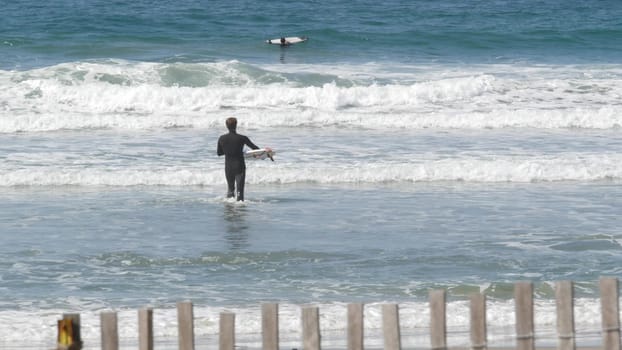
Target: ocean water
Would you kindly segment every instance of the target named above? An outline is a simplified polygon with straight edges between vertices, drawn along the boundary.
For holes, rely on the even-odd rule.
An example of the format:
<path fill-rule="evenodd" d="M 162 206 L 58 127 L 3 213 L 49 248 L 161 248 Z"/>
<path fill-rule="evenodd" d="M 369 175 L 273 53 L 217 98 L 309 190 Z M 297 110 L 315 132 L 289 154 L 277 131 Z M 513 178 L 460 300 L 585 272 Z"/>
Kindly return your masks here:
<path fill-rule="evenodd" d="M 259 348 L 261 302 L 280 302 L 280 328 L 283 348 L 300 347 L 300 305 L 320 305 L 323 347 L 345 347 L 346 303 L 365 302 L 366 345 L 382 349 L 380 304 L 399 302 L 404 348 L 429 347 L 427 298 L 430 289 L 447 289 L 449 346 L 468 346 L 468 295 L 483 291 L 488 297 L 489 346 L 514 345 L 513 282 L 534 281 L 536 301 L 536 333 L 538 345 L 555 345 L 554 281 L 575 280 L 577 344 L 598 345 L 600 337 L 599 277 L 622 275 L 622 4 L 618 1 L 359 1 L 286 3 L 273 1 L 57 1 L 50 3 L 1 1 L 0 45 L 0 349 L 29 347 L 37 350 L 55 347 L 56 321 L 65 312 L 81 312 L 86 349 L 99 347 L 99 311 L 118 310 L 122 347 L 137 349 L 136 310 L 147 305 L 155 308 L 155 340 L 163 349 L 176 347 L 176 301 L 191 300 L 195 306 L 197 345 L 216 349 L 219 312 L 235 311 L 238 346 Z M 258 144 L 277 150 L 275 161 L 248 161 L 246 203 L 225 200 L 224 160 L 216 156 L 216 139 L 225 132 L 224 119 L 237 116 L 240 130 Z M 307 35 L 310 41 L 285 48 L 264 43 L 266 38 Z"/>

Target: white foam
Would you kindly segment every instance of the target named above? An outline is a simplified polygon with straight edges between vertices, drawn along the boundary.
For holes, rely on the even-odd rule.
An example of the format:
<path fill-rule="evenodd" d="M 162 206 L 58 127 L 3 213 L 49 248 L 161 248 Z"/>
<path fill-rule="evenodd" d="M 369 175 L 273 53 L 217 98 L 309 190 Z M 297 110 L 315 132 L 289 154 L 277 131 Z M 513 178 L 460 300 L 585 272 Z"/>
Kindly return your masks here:
<path fill-rule="evenodd" d="M 291 159 L 281 158 L 274 162 L 253 162 L 247 175 L 247 182 L 253 184 L 332 183 L 376 183 L 409 182 L 461 181 L 470 182 L 515 182 L 519 183 L 541 181 L 609 181 L 622 179 L 622 155 L 617 153 L 597 154 L 567 153 L 555 156 L 480 156 L 425 160 L 400 159 L 382 162 L 373 159 L 368 162 L 349 162 L 339 158 L 334 164 L 331 160 L 313 163 Z M 12 169 L 10 165 L 0 172 L 0 186 L 206 186 L 225 184 L 220 162 L 185 166 L 130 165 L 117 167 L 95 164 L 91 165 L 79 167 L 63 164 Z"/>
<path fill-rule="evenodd" d="M 195 337 L 202 348 L 216 349 L 218 345 L 219 316 L 221 312 L 235 312 L 236 345 L 245 348 L 261 348 L 261 318 L 259 305 L 248 307 L 212 307 L 194 303 Z M 55 347 L 56 322 L 66 310 L 53 309 L 33 311 L 0 311 L 0 336 L 2 349 L 19 348 L 23 339 L 28 339 L 34 348 L 46 349 Z M 400 325 L 402 336 L 402 345 L 407 348 L 429 348 L 429 305 L 425 302 L 407 302 L 399 304 Z M 488 346 L 513 346 L 515 334 L 514 302 L 489 300 L 487 304 Z M 345 303 L 321 303 L 312 305 L 319 306 L 322 347 L 344 348 L 346 344 L 347 319 Z M 577 344 L 594 345 L 600 341 L 600 305 L 597 299 L 580 298 L 575 300 L 575 317 Z M 447 319 L 448 345 L 453 346 L 469 346 L 469 307 L 467 301 L 452 301 L 447 304 Z M 282 303 L 279 307 L 279 329 L 281 346 L 287 348 L 298 348 L 301 344 L 301 305 Z M 537 299 L 535 305 L 536 344 L 552 346 L 556 345 L 555 330 L 555 301 Z M 154 336 L 157 345 L 177 346 L 177 316 L 175 307 L 154 308 Z M 367 347 L 382 348 L 382 316 L 381 307 L 383 303 L 367 303 L 364 314 L 365 342 Z M 99 314 L 103 309 L 77 310 L 81 315 L 81 333 L 87 349 L 97 349 L 100 343 Z M 119 336 L 125 349 L 137 349 L 137 310 L 121 308 L 118 312 Z"/>
<path fill-rule="evenodd" d="M 180 111 L 178 115 L 171 111 L 167 114 L 154 114 L 90 113 L 59 112 L 42 114 L 16 115 L 0 115 L 0 133 L 33 132 L 64 130 L 105 129 L 144 130 L 181 127 L 198 128 L 222 128 L 222 120 L 234 114 L 243 120 L 243 125 L 251 125 L 256 129 L 279 127 L 314 127 L 335 126 L 358 127 L 373 129 L 479 129 L 524 128 L 554 129 L 567 128 L 614 129 L 622 127 L 622 108 L 613 106 L 593 109 L 580 109 L 567 111 L 555 110 L 536 111 L 532 110 L 497 110 L 485 112 L 449 111 L 411 114 L 397 111 L 389 116 L 383 113 L 355 112 L 338 112 L 311 110 L 293 111 L 275 111 L 244 109 L 235 111 L 197 112 Z"/>
<path fill-rule="evenodd" d="M 370 66 L 343 67 L 307 66 L 308 74 L 321 74 L 326 82 L 318 84 L 298 72 L 285 73 L 272 68 L 246 65 L 235 61 L 199 64 L 168 64 L 113 61 L 98 63 L 77 62 L 22 72 L 0 70 L 0 133 L 100 128 L 139 129 L 164 128 L 178 126 L 205 128 L 221 127 L 222 118 L 233 113 L 260 127 L 341 125 L 370 128 L 497 128 L 516 127 L 539 128 L 592 128 L 599 129 L 620 128 L 622 124 L 622 74 L 618 66 L 590 67 L 559 66 L 541 67 L 500 66 L 476 66 L 450 69 L 442 66 L 422 67 L 401 67 L 397 73 Z M 353 71 L 358 67 L 366 72 L 356 75 Z"/>

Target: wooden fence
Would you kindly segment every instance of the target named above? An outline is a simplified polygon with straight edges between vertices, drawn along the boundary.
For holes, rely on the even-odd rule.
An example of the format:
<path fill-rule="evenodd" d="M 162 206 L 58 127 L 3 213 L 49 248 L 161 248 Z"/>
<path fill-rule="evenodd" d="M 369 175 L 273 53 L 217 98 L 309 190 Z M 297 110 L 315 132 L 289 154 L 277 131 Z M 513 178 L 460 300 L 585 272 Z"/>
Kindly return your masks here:
<path fill-rule="evenodd" d="M 606 350 L 620 350 L 619 287 L 617 278 L 601 278 L 599 282 L 601 301 L 602 331 L 602 348 Z M 529 282 L 517 282 L 514 289 L 516 326 L 516 350 L 535 350 L 535 342 L 533 283 Z M 569 281 L 556 282 L 555 290 L 556 296 L 558 349 L 563 350 L 575 349 L 574 307 L 573 283 Z M 448 350 L 446 323 L 446 292 L 442 290 L 432 290 L 429 295 L 430 319 L 430 350 Z M 476 350 L 487 350 L 486 299 L 485 294 L 473 294 L 470 299 L 470 348 Z M 301 347 L 305 350 L 319 350 L 321 346 L 319 307 L 303 306 L 301 311 L 302 340 Z M 347 305 L 347 350 L 364 350 L 364 305 L 359 302 Z M 399 307 L 397 304 L 383 304 L 382 309 L 382 326 L 385 350 L 401 350 Z M 279 350 L 278 304 L 268 303 L 261 306 L 262 328 L 262 350 Z M 193 304 L 186 301 L 177 303 L 178 333 L 179 350 L 195 350 Z M 77 349 L 81 347 L 79 314 L 66 314 L 59 323 L 59 349 Z M 102 312 L 100 316 L 101 322 L 101 350 L 119 350 L 119 341 L 117 326 L 117 314 L 113 312 Z M 139 350 L 154 350 L 153 333 L 153 309 L 145 308 L 138 311 Z M 228 312 L 221 312 L 219 323 L 219 350 L 235 350 L 235 314 Z"/>

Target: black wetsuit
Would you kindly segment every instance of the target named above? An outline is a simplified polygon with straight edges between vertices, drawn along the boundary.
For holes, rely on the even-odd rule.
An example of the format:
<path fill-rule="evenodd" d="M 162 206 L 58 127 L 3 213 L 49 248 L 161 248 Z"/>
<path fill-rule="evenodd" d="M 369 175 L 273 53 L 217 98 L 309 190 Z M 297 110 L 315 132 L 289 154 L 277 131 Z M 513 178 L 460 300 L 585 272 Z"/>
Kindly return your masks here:
<path fill-rule="evenodd" d="M 244 144 L 253 149 L 258 149 L 259 147 L 252 143 L 248 137 L 238 134 L 234 131 L 230 131 L 229 133 L 221 136 L 218 141 L 217 154 L 220 156 L 225 155 L 225 173 L 228 187 L 227 198 L 233 197 L 236 189 L 237 189 L 237 201 L 244 201 L 244 194 L 245 172 L 246 169 L 243 150 Z"/>

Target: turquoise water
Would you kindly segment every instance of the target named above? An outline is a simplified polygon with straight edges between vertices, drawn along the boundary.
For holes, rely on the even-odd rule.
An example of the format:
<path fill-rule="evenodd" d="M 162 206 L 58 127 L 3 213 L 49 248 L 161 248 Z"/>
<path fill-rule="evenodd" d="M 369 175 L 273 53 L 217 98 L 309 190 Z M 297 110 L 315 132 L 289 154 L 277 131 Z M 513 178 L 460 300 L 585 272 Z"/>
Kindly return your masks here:
<path fill-rule="evenodd" d="M 615 1 L 470 1 L 300 2 L 246 1 L 109 2 L 100 1 L 4 2 L 0 36 L 0 325 L 0 347 L 9 348 L 27 332 L 33 348 L 53 348 L 56 320 L 62 312 L 79 311 L 83 315 L 87 348 L 98 346 L 98 313 L 108 308 L 121 311 L 121 341 L 132 349 L 136 330 L 134 310 L 147 304 L 158 308 L 157 341 L 174 344 L 176 326 L 175 302 L 185 299 L 195 301 L 199 339 L 214 345 L 218 313 L 224 309 L 238 313 L 236 329 L 242 346 L 257 347 L 259 303 L 271 300 L 282 303 L 284 346 L 299 347 L 299 304 L 318 303 L 328 325 L 324 345 L 339 347 L 338 335 L 345 330 L 344 302 L 369 302 L 366 318 L 372 343 L 380 344 L 378 302 L 400 302 L 405 347 L 424 347 L 428 290 L 441 287 L 448 291 L 450 346 L 468 345 L 468 294 L 481 291 L 488 295 L 489 345 L 512 345 L 513 319 L 512 283 L 521 279 L 535 282 L 537 339 L 545 345 L 554 344 L 554 281 L 565 279 L 576 281 L 577 342 L 592 345 L 600 329 L 598 277 L 621 275 L 622 102 L 622 3 Z M 276 162 L 254 161 L 248 163 L 246 204 L 226 201 L 223 161 L 216 156 L 216 141 L 230 115 L 238 117 L 241 131 L 257 144 L 277 149 Z M 308 36 L 310 41 L 285 48 L 266 44 L 264 40 L 290 35 Z"/>
<path fill-rule="evenodd" d="M 6 2 L 1 28 L 2 36 L 2 54 L 0 66 L 5 69 L 39 67 L 62 62 L 110 58 L 162 62 L 206 62 L 235 59 L 247 62 L 272 62 L 282 52 L 263 44 L 264 39 L 292 35 L 305 35 L 312 38 L 307 44 L 282 53 L 288 62 L 305 63 L 338 62 L 475 62 L 480 63 L 517 62 L 619 62 L 622 48 L 619 38 L 622 34 L 622 5 L 617 1 L 472 1 L 456 2 L 400 1 L 312 1 L 284 3 L 280 1 L 217 1 L 163 2 L 137 1 L 112 3 L 108 1 L 58 1 L 48 5 L 33 1 Z"/>

